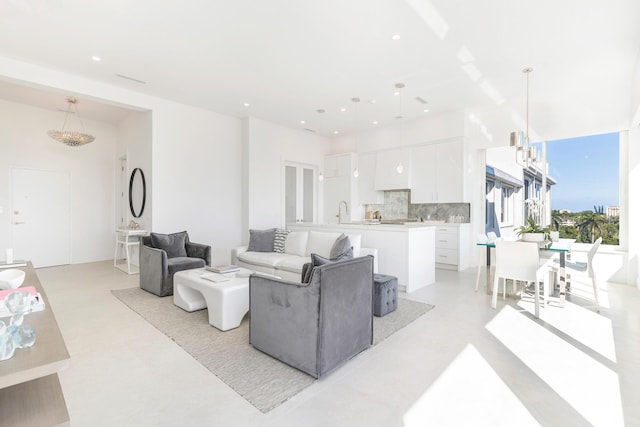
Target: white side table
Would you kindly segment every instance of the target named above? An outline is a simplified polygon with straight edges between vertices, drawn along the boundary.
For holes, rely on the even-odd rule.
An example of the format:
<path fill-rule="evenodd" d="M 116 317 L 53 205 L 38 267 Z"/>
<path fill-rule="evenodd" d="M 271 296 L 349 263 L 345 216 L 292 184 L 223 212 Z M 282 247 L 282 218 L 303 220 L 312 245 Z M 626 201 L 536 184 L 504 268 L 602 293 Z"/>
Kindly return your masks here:
<path fill-rule="evenodd" d="M 117 229 L 116 234 L 114 258 L 114 267 L 115 267 L 129 274 L 139 274 L 139 267 L 131 264 L 130 246 L 139 246 L 139 236 L 143 236 L 148 234 L 147 230 L 133 229 Z M 124 249 L 126 263 L 117 264 L 118 254 L 120 248 Z"/>

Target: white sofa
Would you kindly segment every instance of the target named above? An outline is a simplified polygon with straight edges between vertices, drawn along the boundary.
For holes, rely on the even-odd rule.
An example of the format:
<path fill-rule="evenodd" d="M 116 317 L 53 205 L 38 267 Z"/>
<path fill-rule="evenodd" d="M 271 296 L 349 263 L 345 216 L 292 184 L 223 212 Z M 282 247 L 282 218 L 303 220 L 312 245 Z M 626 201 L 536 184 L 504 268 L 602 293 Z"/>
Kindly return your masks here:
<path fill-rule="evenodd" d="M 310 231 L 292 231 L 286 236 L 284 253 L 274 252 L 261 252 L 247 251 L 248 246 L 243 246 L 233 249 L 231 255 L 232 263 L 248 269 L 276 276 L 286 280 L 301 282 L 301 273 L 303 265 L 311 261 L 311 252 L 329 259 L 331 249 L 336 240 L 342 233 L 315 231 Z M 353 250 L 353 257 L 369 255 L 374 256 L 374 272 L 377 272 L 377 250 L 370 248 L 361 248 L 361 236 L 357 234 L 348 234 Z"/>

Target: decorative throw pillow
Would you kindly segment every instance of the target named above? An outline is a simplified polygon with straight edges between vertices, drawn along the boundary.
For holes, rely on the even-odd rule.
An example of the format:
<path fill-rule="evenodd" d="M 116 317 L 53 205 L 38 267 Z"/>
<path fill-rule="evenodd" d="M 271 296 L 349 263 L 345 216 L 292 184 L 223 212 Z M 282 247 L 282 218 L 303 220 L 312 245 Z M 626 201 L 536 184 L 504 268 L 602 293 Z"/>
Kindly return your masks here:
<path fill-rule="evenodd" d="M 313 268 L 313 265 L 310 261 L 309 263 L 305 263 L 302 268 L 301 275 L 301 283 L 309 283 L 311 275 L 311 272 Z"/>
<path fill-rule="evenodd" d="M 311 253 L 316 253 L 326 258 L 330 258 L 330 252 L 332 247 L 336 240 L 340 237 L 342 233 L 318 231 L 309 230 L 308 239 L 305 252 L 306 256 L 310 256 Z"/>
<path fill-rule="evenodd" d="M 338 257 L 348 252 L 350 252 L 349 258 L 353 258 L 353 250 L 349 236 L 343 233 L 336 240 L 331 249 L 330 254 L 331 259 Z"/>
<path fill-rule="evenodd" d="M 340 261 L 351 259 L 353 258 L 351 251 L 350 250 L 345 253 L 335 258 L 328 259 L 319 255 L 315 253 L 311 253 L 311 260 L 310 267 L 305 268 L 307 264 L 303 265 L 303 272 L 305 273 L 302 278 L 302 283 L 309 283 L 312 273 L 313 269 L 316 267 Z"/>
<path fill-rule="evenodd" d="M 150 233 L 151 240 L 153 247 L 164 250 L 167 254 L 167 258 L 183 257 L 187 257 L 185 244 L 189 241 L 187 231 L 169 234 Z"/>
<path fill-rule="evenodd" d="M 288 235 L 290 231 L 289 230 L 281 229 L 276 229 L 275 232 L 274 242 L 273 247 L 273 251 L 279 253 L 284 253 L 285 251 L 285 243 L 287 236 Z"/>
<path fill-rule="evenodd" d="M 276 230 L 274 227 L 273 229 L 261 230 L 249 230 L 250 234 L 250 238 L 248 247 L 247 251 L 260 252 L 273 252 L 274 246 L 275 234 Z"/>

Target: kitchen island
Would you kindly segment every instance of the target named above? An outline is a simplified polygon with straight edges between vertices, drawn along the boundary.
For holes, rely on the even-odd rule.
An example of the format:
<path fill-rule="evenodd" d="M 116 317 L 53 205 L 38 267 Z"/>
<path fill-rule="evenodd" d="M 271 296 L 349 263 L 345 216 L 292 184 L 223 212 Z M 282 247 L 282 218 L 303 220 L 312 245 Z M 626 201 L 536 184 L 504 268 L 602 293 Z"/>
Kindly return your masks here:
<path fill-rule="evenodd" d="M 362 247 L 373 248 L 377 250 L 378 256 L 378 271 L 383 274 L 393 275 L 398 278 L 399 287 L 409 293 L 435 282 L 435 224 L 413 222 L 404 224 L 379 224 L 373 225 L 361 223 L 329 224 L 308 224 L 304 223 L 288 224 L 287 228 L 291 230 L 313 230 L 345 233 L 346 234 L 361 235 Z"/>

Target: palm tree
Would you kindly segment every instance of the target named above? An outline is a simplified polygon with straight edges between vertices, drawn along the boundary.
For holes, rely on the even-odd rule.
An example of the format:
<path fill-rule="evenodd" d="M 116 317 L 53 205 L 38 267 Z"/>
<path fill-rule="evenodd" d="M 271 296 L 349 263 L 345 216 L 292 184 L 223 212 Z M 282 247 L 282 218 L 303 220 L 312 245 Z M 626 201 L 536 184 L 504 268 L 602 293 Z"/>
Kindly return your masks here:
<path fill-rule="evenodd" d="M 560 230 L 560 226 L 563 220 L 563 219 L 558 210 L 552 210 L 551 219 L 552 226 L 554 230 L 558 231 Z"/>
<path fill-rule="evenodd" d="M 594 243 L 597 235 L 601 236 L 606 220 L 605 215 L 595 212 L 585 211 L 582 215 L 578 227 L 580 234 L 581 240 L 587 242 Z"/>

